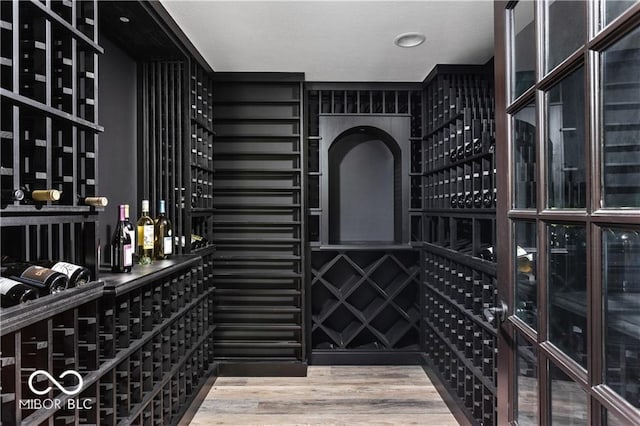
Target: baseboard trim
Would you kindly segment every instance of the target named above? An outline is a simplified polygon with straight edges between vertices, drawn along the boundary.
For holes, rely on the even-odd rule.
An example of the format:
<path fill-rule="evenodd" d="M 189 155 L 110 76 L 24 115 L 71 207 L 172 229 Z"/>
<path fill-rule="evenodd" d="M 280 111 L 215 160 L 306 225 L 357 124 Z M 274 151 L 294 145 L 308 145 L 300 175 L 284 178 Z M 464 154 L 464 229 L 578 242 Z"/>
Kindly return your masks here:
<path fill-rule="evenodd" d="M 310 365 L 422 365 L 422 359 L 419 352 L 383 351 L 366 351 L 346 350 L 344 351 L 332 350 L 326 351 L 313 351 L 310 360 Z"/>
<path fill-rule="evenodd" d="M 225 377 L 306 377 L 307 373 L 307 363 L 299 362 L 254 362 L 232 361 L 227 361 L 219 363 L 219 376 Z"/>

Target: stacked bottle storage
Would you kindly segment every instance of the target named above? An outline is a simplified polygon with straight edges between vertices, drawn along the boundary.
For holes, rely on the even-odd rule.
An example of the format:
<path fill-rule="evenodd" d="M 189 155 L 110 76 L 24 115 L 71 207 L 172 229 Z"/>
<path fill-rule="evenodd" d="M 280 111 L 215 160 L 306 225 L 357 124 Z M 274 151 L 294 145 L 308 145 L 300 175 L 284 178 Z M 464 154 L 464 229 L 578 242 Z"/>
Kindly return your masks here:
<path fill-rule="evenodd" d="M 211 79 L 208 73 L 199 65 L 192 62 L 190 95 L 191 99 L 191 151 L 190 155 L 191 175 L 190 191 L 191 195 L 191 226 L 192 234 L 203 237 L 208 241 L 212 241 L 213 229 L 213 183 L 214 179 L 213 160 L 213 141 L 215 133 L 213 129 L 213 88 Z"/>
<path fill-rule="evenodd" d="M 286 363 L 289 367 L 298 368 L 305 358 L 303 344 L 303 288 L 304 265 L 303 207 L 302 121 L 302 75 L 298 74 L 216 73 L 214 107 L 216 135 L 213 145 L 215 176 L 213 191 L 214 220 L 213 225 L 213 241 L 217 249 L 213 262 L 217 290 L 216 321 L 216 357 L 227 365 L 240 361 L 258 361 L 265 365 L 272 363 Z"/>
<path fill-rule="evenodd" d="M 97 44 L 96 1 L 73 1 L 56 1 L 52 3 L 3 1 L 0 7 L 1 44 L 0 49 L 1 84 L 0 133 L 0 187 L 4 193 L 22 188 L 27 196 L 22 200 L 3 197 L 1 209 L 3 217 L 2 248 L 4 254 L 19 259 L 60 258 L 85 265 L 96 273 L 95 244 L 95 208 L 83 205 L 82 199 L 97 195 L 97 135 L 102 129 L 97 122 L 97 56 L 104 50 Z M 30 199 L 31 190 L 61 190 L 61 197 L 58 201 L 37 203 Z M 25 220 L 25 216 L 32 216 L 31 220 Z"/>
<path fill-rule="evenodd" d="M 412 249 L 384 250 L 363 249 L 322 250 L 314 253 L 312 260 L 312 281 L 311 285 L 312 311 L 312 338 L 314 362 L 322 362 L 336 356 L 367 352 L 396 351 L 395 362 L 400 360 L 399 352 L 417 351 L 419 339 L 419 273 L 417 253 Z"/>
<path fill-rule="evenodd" d="M 211 285 L 211 265 L 203 264 L 200 257 L 190 256 L 159 263 L 152 273 L 147 271 L 124 275 L 106 274 L 104 282 L 95 282 L 70 291 L 73 296 L 61 293 L 51 296 L 47 304 L 36 301 L 30 304 L 7 309 L 3 314 L 1 395 L 3 424 L 147 424 L 177 424 L 206 379 L 216 373 L 213 358 L 213 317 L 214 289 Z M 82 376 L 82 386 L 77 395 L 65 395 L 56 387 L 46 395 L 37 395 L 28 387 L 29 377 L 37 370 L 44 370 L 57 379 L 65 370 L 74 370 Z M 73 375 L 59 380 L 67 390 L 78 387 L 78 379 Z M 32 381 L 35 389 L 46 388 L 47 377 L 38 373 Z M 38 409 L 46 400 L 55 401 L 52 409 Z"/>
<path fill-rule="evenodd" d="M 484 66 L 457 66 L 437 65 L 425 81 L 425 132 L 422 148 L 423 227 L 422 281 L 424 288 L 424 337 L 425 359 L 439 374 L 470 418 L 481 424 L 495 424 L 496 394 L 496 324 L 483 317 L 484 310 L 496 305 L 495 228 L 495 208 L 496 196 L 494 124 L 492 68 L 489 64 Z"/>

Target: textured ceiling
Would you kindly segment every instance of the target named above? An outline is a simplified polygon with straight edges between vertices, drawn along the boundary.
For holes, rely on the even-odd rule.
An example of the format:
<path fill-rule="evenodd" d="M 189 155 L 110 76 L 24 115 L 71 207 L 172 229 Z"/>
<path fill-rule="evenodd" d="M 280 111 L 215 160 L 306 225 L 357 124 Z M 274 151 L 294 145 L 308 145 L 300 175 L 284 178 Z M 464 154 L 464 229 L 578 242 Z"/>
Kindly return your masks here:
<path fill-rule="evenodd" d="M 483 64 L 493 56 L 493 3 L 487 0 L 475 1 L 197 1 L 161 0 L 164 6 L 215 71 L 304 72 L 308 81 L 348 81 L 413 82 L 422 81 L 434 65 L 464 63 Z M 408 49 L 395 46 L 392 41 L 398 34 L 417 30 L 425 34 L 428 41 L 417 47 Z"/>

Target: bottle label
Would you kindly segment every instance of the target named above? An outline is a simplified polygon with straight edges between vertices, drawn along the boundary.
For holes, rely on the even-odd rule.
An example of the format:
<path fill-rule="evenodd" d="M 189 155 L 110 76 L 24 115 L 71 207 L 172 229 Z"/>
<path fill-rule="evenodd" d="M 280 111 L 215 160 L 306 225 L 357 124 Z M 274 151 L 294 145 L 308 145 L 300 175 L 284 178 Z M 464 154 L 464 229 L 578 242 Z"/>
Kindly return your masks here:
<path fill-rule="evenodd" d="M 22 278 L 30 279 L 37 282 L 44 283 L 47 279 L 50 276 L 57 273 L 57 272 L 50 269 L 37 266 L 32 266 L 23 271 L 21 275 Z"/>
<path fill-rule="evenodd" d="M 145 225 L 143 226 L 143 230 L 142 243 L 143 249 L 147 250 L 148 249 L 153 250 L 154 244 L 154 225 L 152 224 L 150 225 Z"/>
<path fill-rule="evenodd" d="M 145 250 L 149 249 L 153 249 L 154 225 L 138 225 L 137 228 L 137 247 Z"/>
<path fill-rule="evenodd" d="M 163 239 L 163 250 L 165 255 L 167 255 L 172 254 L 173 240 L 174 239 L 170 236 L 165 236 Z"/>
<path fill-rule="evenodd" d="M 58 262 L 50 268 L 53 270 L 64 274 L 70 278 L 75 272 L 82 269 L 82 267 L 80 266 L 65 262 Z"/>
<path fill-rule="evenodd" d="M 11 289 L 15 286 L 20 283 L 11 279 L 3 277 L 0 277 L 0 294 L 8 294 Z"/>
<path fill-rule="evenodd" d="M 131 240 L 131 247 L 136 247 L 136 233 L 133 229 L 129 229 L 126 231 L 129 235 Z"/>
<path fill-rule="evenodd" d="M 128 267 L 133 265 L 133 246 L 128 244 L 125 244 L 123 248 L 123 266 Z"/>

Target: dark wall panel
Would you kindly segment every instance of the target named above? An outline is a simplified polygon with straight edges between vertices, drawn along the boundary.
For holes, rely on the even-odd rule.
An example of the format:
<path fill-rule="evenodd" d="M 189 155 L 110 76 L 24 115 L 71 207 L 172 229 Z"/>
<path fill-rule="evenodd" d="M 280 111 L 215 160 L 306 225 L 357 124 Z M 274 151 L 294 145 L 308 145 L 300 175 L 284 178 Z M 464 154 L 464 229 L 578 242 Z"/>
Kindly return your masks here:
<path fill-rule="evenodd" d="M 137 136 L 136 111 L 137 95 L 137 63 L 125 52 L 105 38 L 100 41 L 106 52 L 100 57 L 99 89 L 100 105 L 98 114 L 100 124 L 104 126 L 104 131 L 99 137 L 100 150 L 99 167 L 100 194 L 109 198 L 109 204 L 100 215 L 100 223 L 98 235 L 102 246 L 103 259 L 109 262 L 109 243 L 112 229 L 117 219 L 118 204 L 130 204 L 130 215 L 133 221 L 137 216 L 137 165 L 136 144 Z"/>

